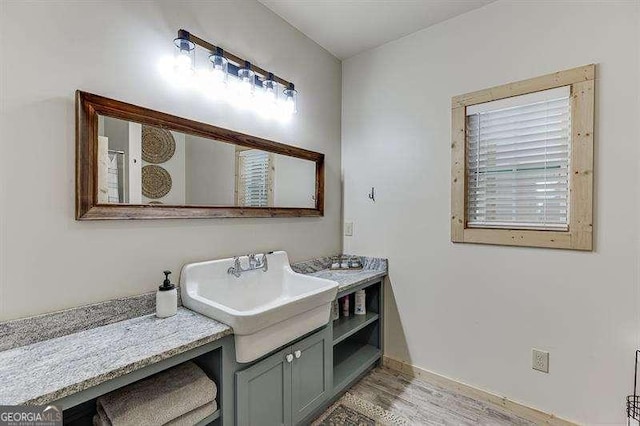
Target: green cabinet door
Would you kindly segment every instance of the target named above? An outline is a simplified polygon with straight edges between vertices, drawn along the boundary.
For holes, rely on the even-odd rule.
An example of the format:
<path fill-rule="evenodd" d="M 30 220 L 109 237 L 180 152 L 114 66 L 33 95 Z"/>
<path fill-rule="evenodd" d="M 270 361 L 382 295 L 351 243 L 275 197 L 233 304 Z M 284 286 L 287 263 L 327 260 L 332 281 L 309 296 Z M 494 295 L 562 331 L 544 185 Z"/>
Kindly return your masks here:
<path fill-rule="evenodd" d="M 332 387 L 332 365 L 333 361 L 332 350 L 332 327 L 327 327 L 321 331 L 293 345 L 290 352 L 294 354 L 294 359 L 291 365 L 292 388 L 291 393 L 291 409 L 294 424 L 298 424 L 329 398 Z"/>
<path fill-rule="evenodd" d="M 330 396 L 332 385 L 332 328 L 327 326 L 316 333 L 260 361 L 248 368 L 236 373 L 236 423 L 240 426 L 273 426 L 298 424 L 326 401 Z"/>
<path fill-rule="evenodd" d="M 291 363 L 287 359 L 287 355 L 291 355 L 290 347 L 279 352 L 242 371 L 236 373 L 236 392 L 237 398 L 236 409 L 236 423 L 241 426 L 278 426 L 283 425 L 288 426 L 292 424 L 291 413 Z"/>

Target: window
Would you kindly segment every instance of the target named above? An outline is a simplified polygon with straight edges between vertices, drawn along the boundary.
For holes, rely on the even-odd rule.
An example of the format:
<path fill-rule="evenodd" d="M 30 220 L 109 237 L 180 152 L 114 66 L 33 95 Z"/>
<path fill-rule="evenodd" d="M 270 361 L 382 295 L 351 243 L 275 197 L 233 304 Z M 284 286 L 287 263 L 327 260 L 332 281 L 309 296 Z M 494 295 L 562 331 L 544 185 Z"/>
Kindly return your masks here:
<path fill-rule="evenodd" d="M 269 207 L 273 205 L 273 175 L 274 171 L 272 154 L 267 152 L 253 149 L 244 149 L 237 147 L 236 152 L 236 163 L 237 167 L 236 180 L 236 205 L 240 206 L 255 207 Z"/>
<path fill-rule="evenodd" d="M 466 110 L 467 170 L 467 226 L 477 228 L 490 227 L 520 229 L 545 229 L 568 230 L 569 154 L 571 133 L 570 124 L 570 86 L 564 87 L 471 106 Z"/>
<path fill-rule="evenodd" d="M 592 250 L 593 111 L 595 66 L 591 65 L 456 97 L 452 101 L 452 242 L 464 242 Z"/>

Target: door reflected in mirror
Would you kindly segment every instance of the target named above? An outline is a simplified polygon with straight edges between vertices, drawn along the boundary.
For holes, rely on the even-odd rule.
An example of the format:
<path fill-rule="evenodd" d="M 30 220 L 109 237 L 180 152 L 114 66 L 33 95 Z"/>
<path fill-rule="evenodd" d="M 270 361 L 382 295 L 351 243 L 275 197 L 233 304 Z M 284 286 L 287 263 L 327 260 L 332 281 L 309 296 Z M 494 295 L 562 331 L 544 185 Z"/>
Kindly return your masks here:
<path fill-rule="evenodd" d="M 97 174 L 97 204 L 127 204 L 134 205 L 157 204 L 172 206 L 204 206 L 316 208 L 316 162 L 246 147 L 110 117 L 98 115 Z"/>

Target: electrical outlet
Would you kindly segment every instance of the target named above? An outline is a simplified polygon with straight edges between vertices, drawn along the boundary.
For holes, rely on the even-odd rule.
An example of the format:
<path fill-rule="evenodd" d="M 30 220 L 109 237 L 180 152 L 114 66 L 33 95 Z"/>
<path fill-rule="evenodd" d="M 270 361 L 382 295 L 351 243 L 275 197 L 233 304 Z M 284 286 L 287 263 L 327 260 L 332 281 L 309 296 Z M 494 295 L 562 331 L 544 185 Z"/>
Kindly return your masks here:
<path fill-rule="evenodd" d="M 532 368 L 545 373 L 549 373 L 549 352 L 535 349 L 532 349 Z"/>
<path fill-rule="evenodd" d="M 353 222 L 345 222 L 344 227 L 344 235 L 347 236 L 353 236 Z"/>

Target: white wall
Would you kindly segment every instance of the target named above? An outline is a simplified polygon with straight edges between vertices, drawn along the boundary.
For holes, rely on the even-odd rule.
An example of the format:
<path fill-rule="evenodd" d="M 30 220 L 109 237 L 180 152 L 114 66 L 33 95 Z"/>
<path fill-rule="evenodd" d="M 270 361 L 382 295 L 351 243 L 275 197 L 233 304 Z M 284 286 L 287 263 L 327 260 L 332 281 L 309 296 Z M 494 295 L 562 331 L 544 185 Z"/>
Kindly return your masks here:
<path fill-rule="evenodd" d="M 625 395 L 632 392 L 634 351 L 639 345 L 638 224 L 640 185 L 638 170 L 639 138 L 639 1 L 560 1 L 556 2 L 500 1 L 344 61 L 342 142 L 346 221 L 353 220 L 355 235 L 344 239 L 345 252 L 384 256 L 390 258 L 390 289 L 387 308 L 386 354 L 572 420 L 596 424 L 624 424 Z M 590 63 L 598 63 L 596 90 L 595 252 L 591 253 L 478 245 L 455 245 L 450 242 L 450 108 L 451 96 Z M 550 375 L 531 370 L 531 347 L 550 350 Z M 369 202 L 366 192 L 375 185 L 377 202 Z"/>
<path fill-rule="evenodd" d="M 274 205 L 282 207 L 293 207 L 314 208 L 316 204 L 315 197 L 315 187 L 316 167 L 314 162 L 278 154 L 274 156 L 275 171 L 274 184 Z"/>
<path fill-rule="evenodd" d="M 187 204 L 206 205 L 231 206 L 235 205 L 235 157 L 236 145 L 211 140 L 191 135 L 186 135 L 186 177 Z"/>
<path fill-rule="evenodd" d="M 153 290 L 162 281 L 162 269 L 171 269 L 175 281 L 184 262 L 224 257 L 246 252 L 285 249 L 295 261 L 340 251 L 340 100 L 341 66 L 336 59 L 256 1 L 106 1 L 74 2 L 60 1 L 0 1 L 0 86 L 2 114 L 0 124 L 0 232 L 0 321 Z M 325 153 L 326 163 L 326 209 L 324 218 L 75 222 L 74 217 L 74 178 L 75 144 L 74 91 L 80 89 L 131 103 Z M 169 85 L 158 72 L 157 65 L 161 55 L 173 54 L 173 41 L 179 28 L 184 28 L 296 83 L 299 94 L 299 112 L 289 124 L 265 121 L 250 112 L 241 111 Z"/>

